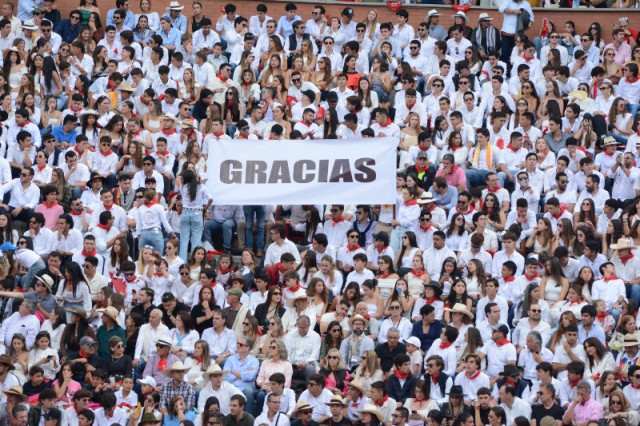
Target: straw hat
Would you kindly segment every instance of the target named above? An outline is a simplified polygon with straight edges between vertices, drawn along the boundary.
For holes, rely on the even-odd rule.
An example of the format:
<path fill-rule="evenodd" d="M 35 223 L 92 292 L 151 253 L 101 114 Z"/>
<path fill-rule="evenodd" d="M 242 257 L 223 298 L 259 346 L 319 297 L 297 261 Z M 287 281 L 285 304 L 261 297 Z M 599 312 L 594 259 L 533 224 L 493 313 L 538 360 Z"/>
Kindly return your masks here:
<path fill-rule="evenodd" d="M 608 136 L 603 139 L 603 146 L 616 145 L 620 144 L 616 141 L 615 138 L 611 137 L 612 136 Z"/>
<path fill-rule="evenodd" d="M 165 370 L 164 373 L 167 376 L 171 376 L 171 374 L 175 371 L 186 371 L 190 370 L 190 367 L 186 367 L 183 363 L 182 361 L 176 361 L 173 365 Z"/>
<path fill-rule="evenodd" d="M 467 309 L 465 305 L 461 303 L 458 303 L 454 304 L 453 308 L 445 308 L 445 311 L 448 311 L 452 313 L 462 313 L 466 315 L 471 319 L 475 318 L 474 317 L 473 313 L 472 313 L 468 310 Z"/>
<path fill-rule="evenodd" d="M 455 15 L 452 15 L 452 18 L 460 17 L 464 18 L 466 24 L 467 23 L 469 22 L 469 19 L 467 15 L 462 11 L 458 11 Z"/>
<path fill-rule="evenodd" d="M 624 341 L 622 344 L 623 347 L 636 346 L 638 346 L 640 343 L 638 340 L 638 336 L 634 333 L 629 333 L 631 334 L 626 334 L 624 337 Z"/>
<path fill-rule="evenodd" d="M 185 129 L 194 127 L 194 123 L 193 120 L 186 118 L 188 119 L 183 120 L 180 126 L 181 128 Z"/>
<path fill-rule="evenodd" d="M 136 90 L 130 83 L 125 81 L 126 82 L 121 83 L 118 88 L 120 91 L 135 92 Z"/>
<path fill-rule="evenodd" d="M 13 365 L 13 360 L 9 355 L 3 354 L 4 355 L 0 355 L 0 362 L 1 364 L 5 364 L 8 368 L 10 370 L 14 370 L 15 368 L 14 363 Z"/>
<path fill-rule="evenodd" d="M 113 320 L 113 321 L 118 322 L 119 320 L 119 313 L 117 309 L 111 306 L 108 307 L 103 309 L 98 310 L 98 312 L 101 312 L 105 315 Z"/>
<path fill-rule="evenodd" d="M 207 371 L 203 373 L 203 377 L 205 380 L 209 380 L 209 378 L 212 374 L 216 374 L 220 373 L 224 376 L 229 373 L 227 371 L 223 371 L 218 364 L 214 363 L 207 369 Z"/>
<path fill-rule="evenodd" d="M 300 411 L 313 410 L 313 407 L 306 401 L 299 401 L 295 407 L 294 412 L 291 414 L 296 415 L 294 414 Z"/>
<path fill-rule="evenodd" d="M 425 190 L 417 200 L 418 204 L 422 204 L 433 203 L 435 200 L 431 192 Z"/>
<path fill-rule="evenodd" d="M 366 389 L 365 389 L 363 384 L 359 381 L 357 380 L 353 380 L 348 383 L 349 388 L 350 387 L 352 387 L 356 389 L 362 393 L 363 395 L 367 393 Z"/>
<path fill-rule="evenodd" d="M 625 238 L 620 238 L 617 243 L 610 246 L 611 249 L 615 250 L 634 249 L 638 247 L 634 245 L 633 245 L 629 239 Z"/>
<path fill-rule="evenodd" d="M 180 5 L 178 1 L 171 1 L 168 7 L 167 6 L 167 10 L 173 10 L 180 11 L 184 9 L 184 6 Z"/>
<path fill-rule="evenodd" d="M 67 308 L 65 309 L 66 311 L 79 316 L 82 321 L 86 322 L 87 320 L 87 315 L 85 310 L 81 307 L 70 307 L 72 308 Z"/>
<path fill-rule="evenodd" d="M 347 404 L 343 401 L 341 396 L 339 395 L 335 395 L 333 396 L 332 396 L 329 402 L 325 403 L 327 405 L 334 405 L 347 406 Z"/>
<path fill-rule="evenodd" d="M 175 115 L 171 113 L 167 113 L 162 116 L 162 119 L 166 119 L 174 121 L 176 123 L 180 122 L 179 121 Z"/>
<path fill-rule="evenodd" d="M 22 387 L 18 385 L 13 385 L 15 386 L 11 386 L 8 390 L 3 390 L 3 393 L 8 396 L 14 396 L 18 398 L 23 402 L 27 400 L 27 394 L 26 396 L 23 392 L 23 388 Z"/>
<path fill-rule="evenodd" d="M 362 410 L 358 411 L 361 414 L 368 413 L 374 415 L 381 423 L 383 420 L 383 416 L 381 412 L 377 409 L 375 405 L 371 404 L 366 404 Z"/>
<path fill-rule="evenodd" d="M 303 289 L 296 291 L 291 297 L 287 299 L 287 306 L 289 307 L 293 307 L 294 305 L 295 300 L 303 299 L 307 299 L 308 297 Z"/>
<path fill-rule="evenodd" d="M 43 284 L 48 288 L 49 292 L 51 292 L 54 284 L 52 277 L 47 274 L 45 274 L 41 276 L 36 276 L 35 279 Z"/>
<path fill-rule="evenodd" d="M 369 321 L 365 318 L 362 316 L 358 314 L 357 314 L 353 316 L 348 320 L 348 322 L 349 328 L 353 328 L 352 325 L 353 322 L 357 320 L 363 322 L 365 328 L 369 326 Z"/>

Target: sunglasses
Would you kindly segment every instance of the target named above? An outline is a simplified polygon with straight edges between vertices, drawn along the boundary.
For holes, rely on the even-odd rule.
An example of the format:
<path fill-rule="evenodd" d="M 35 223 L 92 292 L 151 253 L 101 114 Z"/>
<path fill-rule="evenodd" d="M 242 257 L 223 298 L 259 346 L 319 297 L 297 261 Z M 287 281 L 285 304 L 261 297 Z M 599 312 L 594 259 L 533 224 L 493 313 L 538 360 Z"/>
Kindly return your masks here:
<path fill-rule="evenodd" d="M 280 292 L 275 292 L 271 294 L 274 296 L 278 295 L 279 296 L 283 294 Z M 269 323 L 272 324 L 276 324 L 274 323 Z"/>
<path fill-rule="evenodd" d="M 400 306 L 392 306 L 388 309 L 393 310 L 399 310 L 400 308 Z"/>
<path fill-rule="evenodd" d="M 337 356 L 328 356 L 327 358 L 331 360 L 332 359 L 339 359 L 339 357 Z"/>

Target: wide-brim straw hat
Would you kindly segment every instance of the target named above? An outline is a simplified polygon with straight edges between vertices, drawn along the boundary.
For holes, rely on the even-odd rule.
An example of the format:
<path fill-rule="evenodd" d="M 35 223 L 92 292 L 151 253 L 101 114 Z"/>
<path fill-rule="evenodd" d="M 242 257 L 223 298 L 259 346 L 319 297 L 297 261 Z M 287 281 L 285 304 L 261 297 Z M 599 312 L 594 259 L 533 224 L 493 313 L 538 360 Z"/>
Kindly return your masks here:
<path fill-rule="evenodd" d="M 365 318 L 362 316 L 358 314 L 352 316 L 348 321 L 349 328 L 352 328 L 352 323 L 357 320 L 363 322 L 365 328 L 369 326 L 369 321 Z"/>
<path fill-rule="evenodd" d="M 13 396 L 19 398 L 22 402 L 26 401 L 28 397 L 23 393 L 23 389 L 22 387 L 18 385 L 14 385 L 9 388 L 2 391 L 6 396 Z"/>
<path fill-rule="evenodd" d="M 374 415 L 378 420 L 378 421 L 382 422 L 383 420 L 383 416 L 381 412 L 377 409 L 375 405 L 371 404 L 366 404 L 362 410 L 361 410 L 357 412 L 361 414 L 368 413 Z"/>
<path fill-rule="evenodd" d="M 103 309 L 98 310 L 98 312 L 102 312 L 102 313 L 116 322 L 120 321 L 119 320 L 119 313 L 117 309 L 111 306 L 108 307 Z"/>
<path fill-rule="evenodd" d="M 209 380 L 209 377 L 213 374 L 221 373 L 224 377 L 228 372 L 221 369 L 219 365 L 215 363 L 213 363 L 202 375 L 205 380 Z"/>
<path fill-rule="evenodd" d="M 291 308 L 292 307 L 294 306 L 295 300 L 303 299 L 307 299 L 308 297 L 305 291 L 301 289 L 297 291 L 292 295 L 292 296 L 287 299 L 287 306 Z"/>
<path fill-rule="evenodd" d="M 167 376 L 171 376 L 171 374 L 175 371 L 186 371 L 190 370 L 190 367 L 186 367 L 183 363 L 182 361 L 177 361 L 163 372 Z"/>
<path fill-rule="evenodd" d="M 474 317 L 473 313 L 468 310 L 467 309 L 465 305 L 461 303 L 457 303 L 451 308 L 445 308 L 445 312 L 446 311 L 453 313 L 461 313 L 466 315 L 471 319 L 475 318 Z"/>
<path fill-rule="evenodd" d="M 360 381 L 356 380 L 351 380 L 347 385 L 356 389 L 362 393 L 363 395 L 367 393 L 366 389 L 365 389 L 363 384 Z"/>
<path fill-rule="evenodd" d="M 610 248 L 614 250 L 632 249 L 636 249 L 637 248 L 629 239 L 625 238 L 620 238 L 617 242 L 617 243 L 611 245 Z"/>

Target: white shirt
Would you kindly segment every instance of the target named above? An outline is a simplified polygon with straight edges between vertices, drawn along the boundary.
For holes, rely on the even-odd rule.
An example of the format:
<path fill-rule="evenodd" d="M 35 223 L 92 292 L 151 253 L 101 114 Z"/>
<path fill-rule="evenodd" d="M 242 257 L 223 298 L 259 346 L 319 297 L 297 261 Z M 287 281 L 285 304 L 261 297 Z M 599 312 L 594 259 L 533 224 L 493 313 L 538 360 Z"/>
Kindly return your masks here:
<path fill-rule="evenodd" d="M 307 363 L 307 364 L 314 363 L 318 360 L 320 351 L 321 341 L 320 337 L 314 330 L 309 330 L 305 336 L 301 336 L 296 328 L 288 333 L 284 338 L 284 342 L 288 353 L 288 359 L 292 364 Z"/>
<path fill-rule="evenodd" d="M 508 343 L 501 346 L 497 346 L 494 340 L 489 340 L 479 351 L 487 355 L 488 363 L 485 373 L 491 378 L 497 377 L 504 369 L 504 365 L 511 361 L 515 363 L 517 356 L 516 348 L 513 344 Z"/>
<path fill-rule="evenodd" d="M 40 189 L 35 184 L 31 183 L 25 191 L 18 177 L 0 187 L 0 194 L 3 195 L 10 191 L 10 197 L 9 206 L 16 208 L 19 207 L 25 207 L 33 210 L 38 203 L 40 195 Z"/>
<path fill-rule="evenodd" d="M 280 262 L 280 258 L 283 253 L 290 253 L 296 258 L 296 262 L 300 264 L 301 260 L 300 255 L 296 245 L 292 242 L 285 238 L 281 246 L 274 241 L 273 243 L 269 245 L 266 251 L 264 262 L 265 267 L 270 265 L 275 264 Z"/>
<path fill-rule="evenodd" d="M 526 402 L 518 397 L 514 397 L 514 400 L 511 408 L 509 408 L 505 402 L 499 405 L 504 409 L 507 417 L 507 424 L 513 424 L 514 419 L 519 416 L 523 416 L 526 418 L 531 418 L 531 414 L 532 410 L 530 405 Z"/>
<path fill-rule="evenodd" d="M 326 405 L 334 394 L 327 389 L 323 388 L 321 393 L 318 397 L 314 397 L 309 391 L 308 389 L 303 392 L 298 399 L 298 401 L 305 401 L 309 403 L 313 408 L 312 415 L 312 419 L 317 421 L 321 418 L 327 416 L 332 416 L 328 405 Z"/>
<path fill-rule="evenodd" d="M 35 338 L 40 329 L 40 323 L 36 316 L 30 314 L 23 317 L 19 312 L 12 313 L 12 315 L 5 319 L 0 329 L 0 344 L 4 344 L 5 348 L 10 346 L 14 334 L 19 333 L 25 337 L 26 341 L 27 350 L 30 350 L 34 344 Z"/>

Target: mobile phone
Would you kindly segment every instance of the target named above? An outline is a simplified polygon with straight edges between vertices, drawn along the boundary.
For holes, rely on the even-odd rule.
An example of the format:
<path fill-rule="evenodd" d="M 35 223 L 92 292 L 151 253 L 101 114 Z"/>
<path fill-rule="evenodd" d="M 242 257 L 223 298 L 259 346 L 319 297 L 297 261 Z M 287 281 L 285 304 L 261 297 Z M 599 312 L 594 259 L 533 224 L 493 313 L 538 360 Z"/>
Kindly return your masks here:
<path fill-rule="evenodd" d="M 51 359 L 55 356 L 52 355 L 49 355 L 48 354 L 47 359 Z"/>

